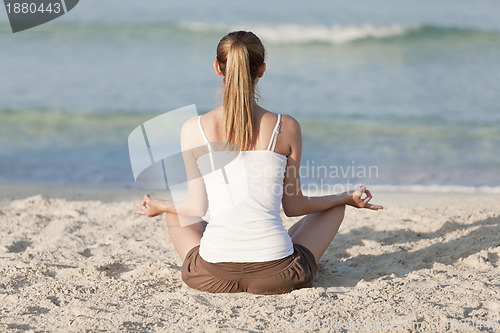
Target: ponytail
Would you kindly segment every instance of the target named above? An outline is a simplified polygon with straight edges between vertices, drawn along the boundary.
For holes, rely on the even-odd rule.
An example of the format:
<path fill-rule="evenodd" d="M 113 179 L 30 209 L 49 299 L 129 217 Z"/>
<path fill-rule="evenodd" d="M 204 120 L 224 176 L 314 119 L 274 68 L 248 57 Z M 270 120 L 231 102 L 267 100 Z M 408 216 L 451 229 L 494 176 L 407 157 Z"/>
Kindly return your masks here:
<path fill-rule="evenodd" d="M 241 150 L 248 150 L 252 145 L 254 138 L 254 124 L 253 109 L 255 81 L 257 77 L 260 66 L 264 63 L 265 52 L 264 47 L 258 37 L 251 32 L 241 31 L 236 31 L 229 34 L 222 38 L 217 48 L 217 59 L 221 71 L 224 77 L 224 90 L 223 105 L 224 123 L 226 134 L 226 142 L 238 145 Z"/>
<path fill-rule="evenodd" d="M 228 53 L 225 71 L 226 71 L 223 104 L 224 116 L 226 135 L 226 141 L 235 143 L 240 146 L 241 150 L 248 149 L 253 140 L 253 89 L 254 91 L 253 82 L 250 73 L 248 50 L 243 42 L 236 40 L 232 44 Z"/>

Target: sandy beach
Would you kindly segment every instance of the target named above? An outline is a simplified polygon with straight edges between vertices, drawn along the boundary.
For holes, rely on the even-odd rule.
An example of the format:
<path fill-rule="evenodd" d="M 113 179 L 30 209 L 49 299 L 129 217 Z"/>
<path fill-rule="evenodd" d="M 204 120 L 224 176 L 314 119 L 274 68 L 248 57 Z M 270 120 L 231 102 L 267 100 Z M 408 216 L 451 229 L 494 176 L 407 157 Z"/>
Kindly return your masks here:
<path fill-rule="evenodd" d="M 4 1 L 6 12 L 0 15 L 0 291 L 0 332 L 267 332 L 500 332 L 500 65 L 500 38 L 499 1 L 434 1 L 301 1 L 256 1 L 246 4 L 236 1 L 69 1 Z M 282 295 L 210 294 L 188 288 L 181 279 L 181 261 L 173 246 L 163 216 L 150 218 L 133 214 L 146 192 L 156 198 L 170 199 L 166 193 L 140 190 L 147 177 L 153 189 L 165 183 L 174 190 L 192 175 L 184 170 L 181 151 L 197 147 L 195 135 L 215 144 L 223 137 L 223 128 L 206 114 L 231 99 L 236 106 L 246 90 L 245 101 L 255 95 L 258 105 L 274 113 L 293 116 L 300 124 L 300 132 L 290 120 L 282 121 L 274 153 L 300 158 L 299 174 L 303 188 L 341 191 L 342 185 L 366 184 L 383 211 L 348 208 L 341 229 L 321 260 L 313 286 Z M 245 63 L 239 46 L 235 57 L 216 48 L 225 34 L 237 30 L 253 31 L 261 40 L 267 54 L 254 41 L 247 45 L 249 61 Z M 257 151 L 273 137 L 262 110 L 253 108 L 252 130 Z M 184 121 L 202 114 L 201 131 L 180 143 Z M 224 123 L 249 107 L 226 108 Z M 301 217 L 288 218 L 280 212 L 287 229 Z M 256 86 L 231 77 L 246 78 L 247 67 Z M 242 127 L 232 127 L 236 138 Z M 21 24 L 28 29 L 14 33 Z M 223 173 L 227 184 L 233 176 Z"/>
<path fill-rule="evenodd" d="M 170 241 L 166 227 L 161 217 L 151 219 L 134 215 L 130 211 L 136 207 L 141 191 L 134 189 L 99 189 L 90 187 L 79 190 L 66 186 L 46 186 L 35 195 L 28 195 L 37 189 L 34 185 L 3 183 L 0 213 L 1 242 L 0 251 L 0 331 L 45 332 L 127 331 L 134 332 L 234 332 L 349 331 L 369 332 L 460 331 L 476 332 L 500 330 L 500 221 L 498 203 L 500 195 L 465 193 L 377 193 L 375 202 L 385 205 L 384 211 L 373 212 L 348 208 L 345 220 L 336 238 L 321 261 L 318 275 L 312 287 L 283 295 L 265 296 L 246 294 L 209 294 L 193 290 L 183 284 L 180 275 L 180 261 Z M 297 219 L 283 216 L 287 228 Z"/>

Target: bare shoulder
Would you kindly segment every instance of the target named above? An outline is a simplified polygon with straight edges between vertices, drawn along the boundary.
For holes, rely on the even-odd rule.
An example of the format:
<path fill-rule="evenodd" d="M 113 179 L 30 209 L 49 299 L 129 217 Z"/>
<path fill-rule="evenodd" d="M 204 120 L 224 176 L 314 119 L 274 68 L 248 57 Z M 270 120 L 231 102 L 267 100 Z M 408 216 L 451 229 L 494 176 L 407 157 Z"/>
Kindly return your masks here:
<path fill-rule="evenodd" d="M 181 135 L 184 134 L 190 134 L 194 129 L 194 128 L 198 126 L 197 124 L 198 120 L 198 116 L 193 116 L 183 123 L 181 130 Z"/>
<path fill-rule="evenodd" d="M 199 141 L 198 137 L 195 133 L 200 130 L 198 130 L 198 116 L 194 116 L 185 121 L 181 128 L 181 145 L 185 148 L 195 147 L 196 146 L 200 144 Z"/>
<path fill-rule="evenodd" d="M 301 130 L 300 125 L 300 123 L 293 117 L 287 114 L 282 114 L 282 124 L 281 128 L 283 132 L 292 135 L 290 136 L 295 136 L 299 134 Z"/>
<path fill-rule="evenodd" d="M 300 150 L 302 140 L 300 126 L 299 122 L 293 117 L 287 114 L 282 114 L 282 119 L 279 137 L 277 147 L 276 149 L 281 151 L 284 155 L 289 156 L 292 152 Z"/>
<path fill-rule="evenodd" d="M 298 121 L 290 115 L 281 113 L 281 127 L 282 131 L 285 130 L 288 132 L 295 132 L 300 129 L 300 125 Z M 267 122 L 270 124 L 274 125 L 278 116 L 278 114 L 264 109 L 262 107 L 262 109 L 267 117 Z M 269 115 L 273 115 L 271 116 L 269 118 Z"/>
<path fill-rule="evenodd" d="M 222 114 L 221 107 L 220 107 L 206 113 L 202 115 L 192 117 L 185 121 L 181 129 L 181 140 L 186 147 L 197 147 L 205 145 L 200 126 L 198 123 L 200 117 L 201 126 L 205 134 L 210 133 L 210 132 L 214 125 L 220 123 L 217 118 Z"/>

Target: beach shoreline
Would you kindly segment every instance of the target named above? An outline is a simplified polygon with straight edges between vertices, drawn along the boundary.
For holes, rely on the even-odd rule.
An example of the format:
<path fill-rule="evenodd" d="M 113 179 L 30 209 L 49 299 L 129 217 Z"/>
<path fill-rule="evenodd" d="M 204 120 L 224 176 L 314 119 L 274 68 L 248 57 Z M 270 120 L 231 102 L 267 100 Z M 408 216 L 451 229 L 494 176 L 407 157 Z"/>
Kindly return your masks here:
<path fill-rule="evenodd" d="M 134 185 L 111 183 L 102 183 L 98 184 L 86 183 L 56 182 L 0 180 L 0 202 L 16 199 L 20 199 L 36 195 L 41 195 L 47 198 L 62 198 L 70 200 L 101 200 L 105 202 L 113 202 L 129 200 L 139 197 L 146 193 L 159 195 L 166 198 L 170 197 L 169 192 L 162 190 L 151 190 L 143 189 Z M 367 186 L 375 194 L 389 195 L 392 199 L 397 199 L 399 193 L 406 193 L 425 196 L 444 195 L 500 195 L 500 186 L 477 186 L 479 187 L 456 185 L 372 185 L 368 184 Z M 327 187 L 339 191 L 348 188 L 353 188 L 353 185 L 346 186 L 338 185 Z M 306 195 L 316 195 L 331 194 L 311 191 L 307 192 L 306 188 L 302 189 Z"/>
<path fill-rule="evenodd" d="M 339 233 L 320 262 L 318 275 L 311 287 L 283 295 L 264 296 L 245 294 L 228 294 L 214 295 L 193 290 L 184 285 L 180 276 L 181 262 L 174 249 L 162 217 L 146 218 L 132 214 L 142 196 L 143 190 L 123 187 L 76 187 L 62 184 L 39 188 L 40 184 L 3 182 L 0 213 L 1 228 L 0 265 L 0 331 L 79 331 L 94 330 L 121 331 L 237 332 L 260 331 L 284 332 L 317 329 L 371 331 L 390 331 L 386 325 L 420 325 L 418 331 L 445 331 L 444 325 L 459 325 L 459 319 L 475 323 L 497 325 L 500 318 L 500 305 L 497 288 L 500 283 L 500 211 L 497 205 L 500 195 L 485 193 L 436 193 L 374 192 L 374 202 L 384 205 L 384 210 L 378 212 L 349 208 Z M 288 218 L 282 213 L 287 228 L 300 218 Z M 478 326 L 467 330 L 480 332 Z"/>

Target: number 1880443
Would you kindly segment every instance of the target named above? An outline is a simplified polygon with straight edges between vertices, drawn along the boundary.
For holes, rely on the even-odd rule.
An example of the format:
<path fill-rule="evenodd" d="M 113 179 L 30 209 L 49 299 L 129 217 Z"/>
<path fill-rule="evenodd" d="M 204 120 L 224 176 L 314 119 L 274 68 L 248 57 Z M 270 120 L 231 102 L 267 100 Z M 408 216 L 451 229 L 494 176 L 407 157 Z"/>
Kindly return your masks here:
<path fill-rule="evenodd" d="M 43 3 L 39 4 L 26 2 L 21 3 L 17 2 L 12 3 L 6 3 L 6 7 L 8 14 L 27 14 L 48 13 L 52 13 L 57 14 L 61 13 L 62 9 L 61 7 L 61 3 L 50 3 L 45 4 Z"/>

